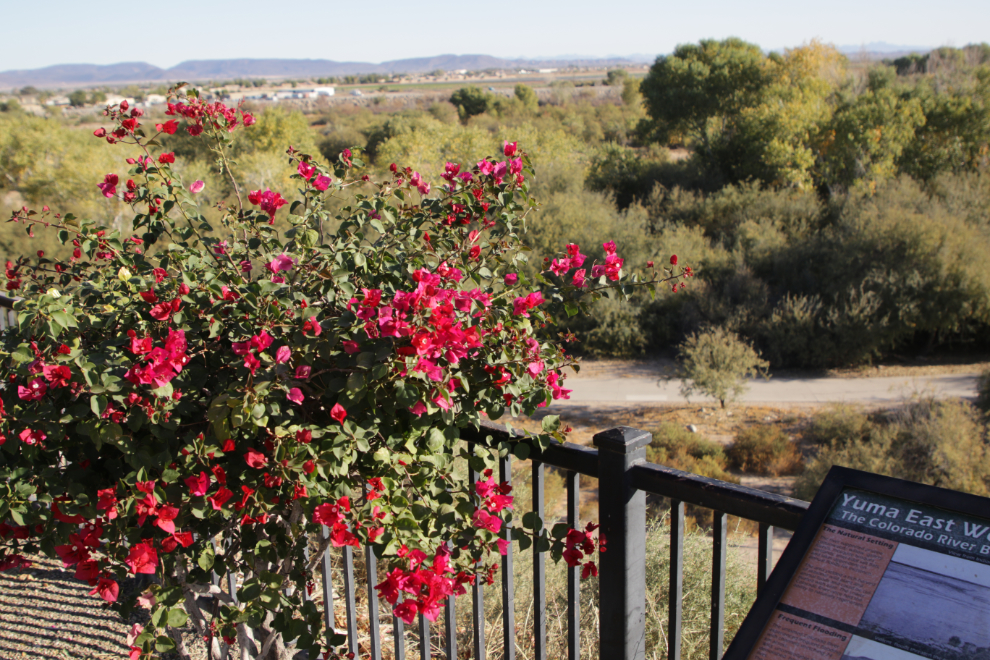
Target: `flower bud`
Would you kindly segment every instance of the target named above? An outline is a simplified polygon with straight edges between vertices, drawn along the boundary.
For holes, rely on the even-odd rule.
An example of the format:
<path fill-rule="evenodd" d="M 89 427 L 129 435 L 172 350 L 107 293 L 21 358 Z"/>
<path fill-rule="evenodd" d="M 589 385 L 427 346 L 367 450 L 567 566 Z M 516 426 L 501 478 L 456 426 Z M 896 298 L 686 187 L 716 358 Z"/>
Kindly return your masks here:
<path fill-rule="evenodd" d="M 127 282 L 131 277 L 131 272 L 125 267 L 121 267 L 118 272 L 118 278 L 123 282 Z"/>

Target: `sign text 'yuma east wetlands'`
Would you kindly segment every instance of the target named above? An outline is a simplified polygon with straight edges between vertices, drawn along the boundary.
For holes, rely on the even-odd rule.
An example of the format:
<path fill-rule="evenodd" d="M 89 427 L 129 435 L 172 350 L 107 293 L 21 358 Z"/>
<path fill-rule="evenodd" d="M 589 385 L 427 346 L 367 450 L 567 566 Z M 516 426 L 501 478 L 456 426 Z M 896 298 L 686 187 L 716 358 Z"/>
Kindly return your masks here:
<path fill-rule="evenodd" d="M 921 509 L 905 506 L 904 501 L 891 500 L 873 493 L 855 492 L 844 492 L 830 518 L 834 521 L 892 538 L 897 537 L 909 537 L 916 541 L 925 541 L 965 552 L 990 557 L 990 525 L 937 509 L 920 505 Z"/>

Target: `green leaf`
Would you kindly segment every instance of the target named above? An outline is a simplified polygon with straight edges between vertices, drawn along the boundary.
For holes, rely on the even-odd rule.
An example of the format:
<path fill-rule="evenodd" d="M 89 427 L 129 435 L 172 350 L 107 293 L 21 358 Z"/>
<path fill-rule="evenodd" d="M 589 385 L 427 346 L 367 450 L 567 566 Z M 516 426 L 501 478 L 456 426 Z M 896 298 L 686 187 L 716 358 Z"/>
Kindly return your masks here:
<path fill-rule="evenodd" d="M 523 526 L 527 528 L 536 530 L 541 528 L 543 524 L 542 518 L 532 511 L 523 514 L 522 521 Z"/>
<path fill-rule="evenodd" d="M 173 651 L 175 648 L 175 642 L 170 637 L 162 635 L 157 637 L 155 641 L 155 650 L 160 653 L 165 653 Z"/>
<path fill-rule="evenodd" d="M 108 404 L 108 399 L 104 396 L 92 396 L 90 399 L 90 405 L 93 412 L 97 417 L 102 418 L 103 413 L 106 411 Z"/>
<path fill-rule="evenodd" d="M 213 567 L 215 559 L 215 555 L 211 546 L 207 545 L 201 553 L 197 560 L 197 562 L 200 568 L 205 571 L 210 571 Z"/>
<path fill-rule="evenodd" d="M 560 420 L 559 415 L 549 415 L 544 417 L 541 423 L 543 431 L 550 433 L 557 431 L 560 427 Z"/>
<path fill-rule="evenodd" d="M 172 608 L 169 612 L 167 620 L 168 625 L 172 627 L 177 628 L 184 626 L 189 618 L 187 614 L 182 608 Z"/>
<path fill-rule="evenodd" d="M 524 442 L 519 442 L 514 445 L 513 449 L 513 453 L 516 458 L 520 460 L 527 460 L 531 452 L 531 448 L 529 444 Z"/>

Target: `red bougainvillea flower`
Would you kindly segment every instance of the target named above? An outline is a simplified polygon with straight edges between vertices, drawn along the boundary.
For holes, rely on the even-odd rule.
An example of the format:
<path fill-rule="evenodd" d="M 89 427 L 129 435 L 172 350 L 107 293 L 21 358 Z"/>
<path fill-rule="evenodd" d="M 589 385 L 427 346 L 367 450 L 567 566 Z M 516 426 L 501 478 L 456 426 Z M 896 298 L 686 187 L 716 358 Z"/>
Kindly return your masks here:
<path fill-rule="evenodd" d="M 221 487 L 215 494 L 207 498 L 213 509 L 219 511 L 226 502 L 233 496 L 233 492 L 225 487 Z"/>
<path fill-rule="evenodd" d="M 323 175 L 319 175 L 314 181 L 312 186 L 318 191 L 322 192 L 327 190 L 332 181 L 331 177 Z"/>
<path fill-rule="evenodd" d="M 406 625 L 411 625 L 415 619 L 416 614 L 419 610 L 416 601 L 410 599 L 406 599 L 392 611 L 394 615 L 406 623 Z"/>
<path fill-rule="evenodd" d="M 157 552 L 153 547 L 146 542 L 140 542 L 131 547 L 130 552 L 125 562 L 133 574 L 155 574 L 158 562 Z"/>
<path fill-rule="evenodd" d="M 311 179 L 315 172 L 316 168 L 312 165 L 308 163 L 301 161 L 298 166 L 297 170 L 300 175 L 307 181 Z"/>
<path fill-rule="evenodd" d="M 167 505 L 163 505 L 158 512 L 158 518 L 155 523 L 156 526 L 169 534 L 175 534 L 175 527 L 174 520 L 178 515 L 180 511 L 178 507 Z"/>
<path fill-rule="evenodd" d="M 311 365 L 300 365 L 296 368 L 295 375 L 296 380 L 306 380 L 310 377 L 312 369 Z"/>
<path fill-rule="evenodd" d="M 264 191 L 258 190 L 249 193 L 248 198 L 250 203 L 260 207 L 262 211 L 266 212 L 269 216 L 271 223 L 274 223 L 274 217 L 278 209 L 285 205 L 287 201 L 281 197 L 280 193 L 274 193 L 269 188 Z"/>
<path fill-rule="evenodd" d="M 298 405 L 302 404 L 305 398 L 302 392 L 299 388 L 291 388 L 287 394 L 287 399 L 292 402 Z"/>
<path fill-rule="evenodd" d="M 97 185 L 98 187 L 106 198 L 111 198 L 115 196 L 116 192 L 116 187 L 119 181 L 119 177 L 115 174 L 110 173 L 105 176 L 104 181 Z"/>
<path fill-rule="evenodd" d="M 263 454 L 252 449 L 249 449 L 245 455 L 245 460 L 248 466 L 256 469 L 260 469 L 266 465 L 267 465 L 268 461 L 267 457 Z"/>
<path fill-rule="evenodd" d="M 677 255 L 672 255 L 670 258 L 670 264 L 676 266 L 678 262 L 678 258 Z"/>
<path fill-rule="evenodd" d="M 93 590 L 89 592 L 89 596 L 99 594 L 101 598 L 108 602 L 116 602 L 119 594 L 119 586 L 116 581 L 106 577 L 102 577 L 98 582 Z"/>
<path fill-rule="evenodd" d="M 29 445 L 34 445 L 45 440 L 48 437 L 43 432 L 26 428 L 18 435 L 22 442 Z"/>
<path fill-rule="evenodd" d="M 163 153 L 159 155 L 158 160 L 159 164 L 173 164 L 175 161 L 174 153 L 169 152 L 167 153 Z"/>
<path fill-rule="evenodd" d="M 315 336 L 319 336 L 322 332 L 322 328 L 318 322 L 315 317 L 311 316 L 309 319 L 304 322 L 303 327 L 303 333 L 311 333 Z"/>
<path fill-rule="evenodd" d="M 161 124 L 156 124 L 155 127 L 158 132 L 162 132 L 171 135 L 175 133 L 177 129 L 177 123 L 175 119 L 171 119 Z"/>
<path fill-rule="evenodd" d="M 586 287 L 586 283 L 585 279 L 586 271 L 585 269 L 579 269 L 573 274 L 572 279 L 572 285 L 579 288 L 583 288 Z"/>
<path fill-rule="evenodd" d="M 346 409 L 338 403 L 335 403 L 332 409 L 331 408 L 330 416 L 339 423 L 343 424 L 344 420 L 346 419 L 347 415 Z"/>
<path fill-rule="evenodd" d="M 504 141 L 503 152 L 506 157 L 511 157 L 517 154 L 517 142 L 512 142 Z"/>

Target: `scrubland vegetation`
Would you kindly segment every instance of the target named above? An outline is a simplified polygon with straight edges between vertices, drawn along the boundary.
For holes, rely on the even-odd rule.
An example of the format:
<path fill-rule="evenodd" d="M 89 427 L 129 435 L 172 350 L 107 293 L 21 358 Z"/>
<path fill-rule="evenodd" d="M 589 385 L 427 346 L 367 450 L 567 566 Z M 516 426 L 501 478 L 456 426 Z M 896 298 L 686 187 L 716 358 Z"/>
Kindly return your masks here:
<path fill-rule="evenodd" d="M 591 249 L 612 237 L 634 263 L 676 253 L 699 274 L 686 291 L 652 301 L 645 294 L 629 306 L 603 299 L 592 314 L 569 322 L 581 341 L 576 350 L 589 355 L 632 356 L 670 347 L 704 326 L 720 326 L 752 343 L 772 367 L 825 367 L 866 363 L 893 352 L 921 352 L 948 346 L 985 346 L 990 315 L 990 178 L 987 173 L 990 114 L 990 46 L 947 49 L 854 72 L 843 56 L 818 42 L 768 57 L 752 44 L 731 40 L 684 46 L 657 62 L 644 80 L 610 72 L 607 96 L 565 81 L 539 92 L 520 84 L 511 97 L 467 86 L 448 96 L 423 96 L 419 104 L 332 105 L 308 114 L 275 105 L 257 109 L 258 125 L 238 136 L 234 150 L 246 187 L 292 191 L 284 145 L 334 160 L 344 147 L 362 147 L 375 170 L 383 171 L 391 162 L 410 166 L 437 182 L 436 162 L 472 162 L 509 139 L 526 146 L 538 170 L 533 191 L 542 204 L 530 238 L 534 248 L 547 249 L 565 239 Z M 10 105 L 0 118 L 0 210 L 43 204 L 65 211 L 121 222 L 124 202 L 102 197 L 95 186 L 106 172 L 124 171 L 118 155 L 91 136 L 100 116 L 35 118 Z M 166 147 L 188 157 L 186 175 L 204 180 L 211 203 L 222 202 L 232 194 L 205 150 L 185 135 L 165 136 Z M 49 235 L 26 241 L 23 227 L 6 226 L 0 236 L 0 251 L 6 258 L 58 247 Z"/>

